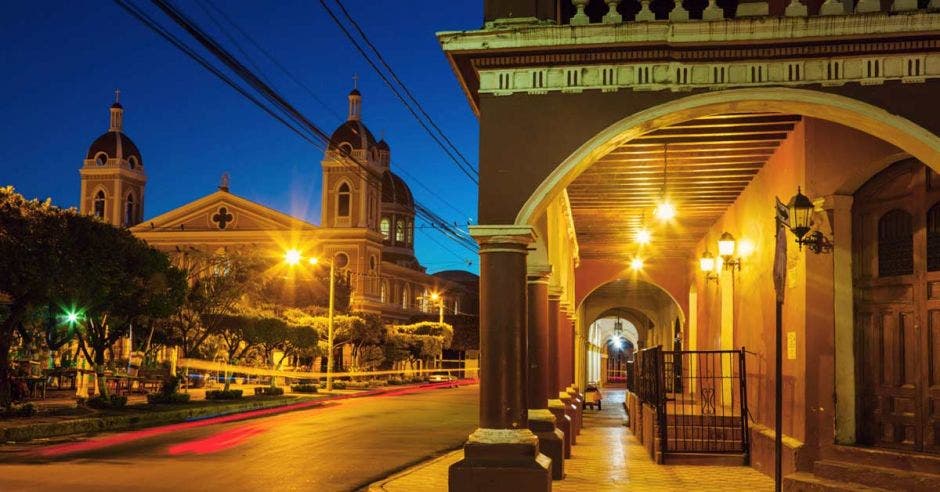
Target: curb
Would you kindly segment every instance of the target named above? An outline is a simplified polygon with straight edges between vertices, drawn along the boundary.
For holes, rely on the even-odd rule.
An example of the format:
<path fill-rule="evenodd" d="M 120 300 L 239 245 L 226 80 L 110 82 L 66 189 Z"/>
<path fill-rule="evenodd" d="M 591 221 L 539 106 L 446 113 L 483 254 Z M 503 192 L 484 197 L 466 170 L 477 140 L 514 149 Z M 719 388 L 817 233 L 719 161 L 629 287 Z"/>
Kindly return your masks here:
<path fill-rule="evenodd" d="M 218 407 L 182 408 L 161 412 L 76 419 L 58 422 L 28 424 L 0 430 L 0 443 L 24 442 L 38 439 L 99 432 L 132 430 L 163 425 L 202 420 L 207 420 L 218 417 L 235 417 L 239 414 L 257 411 L 265 411 L 264 416 L 307 408 L 338 400 L 399 393 L 407 394 L 415 390 L 475 384 L 477 380 L 461 380 L 454 383 L 426 383 L 414 385 L 390 387 L 317 397 L 281 397 L 269 400 L 250 401 L 237 405 Z M 244 416 L 246 419 L 261 415 Z"/>
<path fill-rule="evenodd" d="M 181 408 L 160 412 L 85 418 L 55 422 L 29 424 L 0 430 L 0 443 L 23 442 L 37 439 L 98 432 L 127 430 L 198 419 L 203 419 L 255 410 L 275 408 L 296 403 L 299 398 L 280 398 L 269 400 L 251 401 L 236 405 L 192 408 Z"/>
<path fill-rule="evenodd" d="M 389 483 L 397 480 L 429 466 L 436 464 L 437 462 L 450 459 L 453 454 L 458 453 L 462 451 L 462 447 L 455 450 L 450 450 L 439 456 L 434 458 L 425 460 L 409 467 L 404 470 L 387 477 L 370 485 L 367 490 L 369 492 L 386 492 L 385 486 Z"/>

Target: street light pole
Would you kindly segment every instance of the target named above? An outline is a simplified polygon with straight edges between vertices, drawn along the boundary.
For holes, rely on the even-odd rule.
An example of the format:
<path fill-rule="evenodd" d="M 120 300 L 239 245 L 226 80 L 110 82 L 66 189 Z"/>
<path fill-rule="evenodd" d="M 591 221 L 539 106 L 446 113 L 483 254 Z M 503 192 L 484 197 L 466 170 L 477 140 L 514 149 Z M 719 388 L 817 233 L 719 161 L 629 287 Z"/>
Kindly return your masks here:
<path fill-rule="evenodd" d="M 444 323 L 444 300 L 442 296 L 439 302 L 439 323 L 442 324 Z"/>
<path fill-rule="evenodd" d="M 327 392 L 332 392 L 333 388 L 332 380 L 333 362 L 333 335 L 334 313 L 335 285 L 335 275 L 334 263 L 330 260 L 329 298 L 328 321 L 328 356 L 327 379 Z"/>

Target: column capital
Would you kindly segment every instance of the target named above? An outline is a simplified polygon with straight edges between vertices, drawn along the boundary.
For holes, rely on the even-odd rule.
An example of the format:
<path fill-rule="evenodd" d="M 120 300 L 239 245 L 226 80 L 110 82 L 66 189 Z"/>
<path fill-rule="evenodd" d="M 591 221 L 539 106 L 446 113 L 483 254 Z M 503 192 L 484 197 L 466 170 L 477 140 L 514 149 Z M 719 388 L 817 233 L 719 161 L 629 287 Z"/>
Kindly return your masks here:
<path fill-rule="evenodd" d="M 850 213 L 854 200 L 854 196 L 845 194 L 835 194 L 822 197 L 823 201 L 822 207 L 824 210 L 843 211 L 849 211 Z"/>
<path fill-rule="evenodd" d="M 528 283 L 548 283 L 552 272 L 552 265 L 538 264 L 540 265 L 527 265 L 527 279 Z"/>
<path fill-rule="evenodd" d="M 554 301 L 559 301 L 564 295 L 564 288 L 559 286 L 553 286 L 549 285 L 549 300 Z"/>
<path fill-rule="evenodd" d="M 534 227 L 527 225 L 523 225 L 509 224 L 507 225 L 477 225 L 469 227 L 470 235 L 483 247 L 490 245 L 519 245 L 526 246 L 535 240 L 535 236 Z"/>

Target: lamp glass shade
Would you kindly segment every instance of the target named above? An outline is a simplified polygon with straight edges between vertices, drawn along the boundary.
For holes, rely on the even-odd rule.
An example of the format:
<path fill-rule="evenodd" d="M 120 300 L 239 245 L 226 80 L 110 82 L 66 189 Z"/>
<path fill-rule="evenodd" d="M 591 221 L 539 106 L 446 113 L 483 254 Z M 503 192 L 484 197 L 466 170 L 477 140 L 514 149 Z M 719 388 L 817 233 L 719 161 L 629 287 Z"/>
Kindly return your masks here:
<path fill-rule="evenodd" d="M 815 207 L 812 202 L 807 196 L 802 194 L 799 187 L 797 194 L 792 197 L 787 206 L 791 231 L 796 235 L 798 239 L 802 239 L 811 229 L 812 225 L 812 216 Z"/>
<path fill-rule="evenodd" d="M 700 267 L 701 271 L 706 273 L 714 271 L 715 265 L 715 258 L 710 252 L 706 251 L 700 258 Z"/>
<path fill-rule="evenodd" d="M 718 251 L 720 256 L 725 257 L 730 257 L 734 255 L 735 251 L 736 242 L 734 236 L 727 232 L 725 232 L 720 236 L 718 243 Z"/>

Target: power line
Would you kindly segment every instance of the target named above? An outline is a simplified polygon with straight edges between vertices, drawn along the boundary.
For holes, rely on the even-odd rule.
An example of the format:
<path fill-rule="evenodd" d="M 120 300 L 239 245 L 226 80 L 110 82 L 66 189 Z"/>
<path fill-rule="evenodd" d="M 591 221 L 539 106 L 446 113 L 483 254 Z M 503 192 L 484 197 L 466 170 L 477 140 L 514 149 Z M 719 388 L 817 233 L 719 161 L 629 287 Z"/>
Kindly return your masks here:
<path fill-rule="evenodd" d="M 309 96 L 328 112 L 338 120 L 342 121 L 342 116 L 326 103 L 323 99 L 316 95 L 312 89 L 289 70 L 276 58 L 249 34 L 230 18 L 231 17 L 209 0 L 198 0 L 203 3 L 219 14 L 223 19 L 237 31 L 253 46 L 261 53 L 286 76 L 305 91 Z"/>
<path fill-rule="evenodd" d="M 263 54 L 288 77 L 304 90 L 325 109 L 338 119 L 342 119 L 336 111 L 320 98 L 306 85 L 295 76 L 272 55 L 243 29 L 227 14 L 210 0 L 197 0 L 203 10 L 223 33 L 249 61 L 257 72 L 262 71 L 256 64 L 251 62 L 250 56 L 226 30 L 219 24 L 205 7 L 206 5 L 213 10 Z M 458 213 L 460 217 L 468 216 L 465 212 L 458 209 L 403 168 L 397 170 L 405 175 L 412 181 L 444 205 Z M 380 60 L 387 66 L 383 58 L 379 55 Z M 392 76 L 399 80 L 393 71 Z M 419 109 L 426 114 L 419 104 Z M 409 95 L 414 99 L 409 90 Z"/>
<path fill-rule="evenodd" d="M 319 0 L 320 4 L 360 54 L 365 58 L 367 62 L 405 106 L 412 115 L 431 137 L 453 161 L 458 168 L 475 184 L 479 184 L 477 171 L 467 164 L 461 163 L 434 132 L 430 128 L 405 99 L 388 78 L 379 68 L 349 31 L 336 16 L 324 0 Z"/>
<path fill-rule="evenodd" d="M 374 53 L 379 61 L 385 68 L 392 77 L 399 85 L 429 123 L 449 146 L 461 159 L 466 166 L 473 170 L 473 166 L 441 129 L 423 107 L 408 87 L 399 77 L 377 48 L 371 41 L 359 24 L 349 13 L 341 1 L 342 0 L 334 0 L 344 16 L 352 25 L 365 42 Z M 475 170 L 474 173 L 478 175 Z"/>
<path fill-rule="evenodd" d="M 114 0 L 121 6 L 139 20 L 203 66 L 269 114 L 316 147 L 328 150 L 330 139 L 325 132 L 314 124 L 226 50 L 173 6 L 164 0 L 152 0 L 153 3 L 215 56 L 283 113 L 283 116 L 276 113 L 253 96 L 201 56 L 136 7 L 125 0 Z M 439 216 L 419 203 L 415 202 L 416 214 L 425 220 L 440 227 L 441 232 L 468 249 L 476 248 L 475 242 L 460 231 L 453 228 Z M 341 149 L 346 161 L 352 163 L 351 170 L 364 179 L 377 178 L 374 172 L 344 149 Z M 285 120 L 285 117 L 300 125 L 301 130 Z M 303 128 L 312 133 L 313 138 L 303 133 Z"/>

